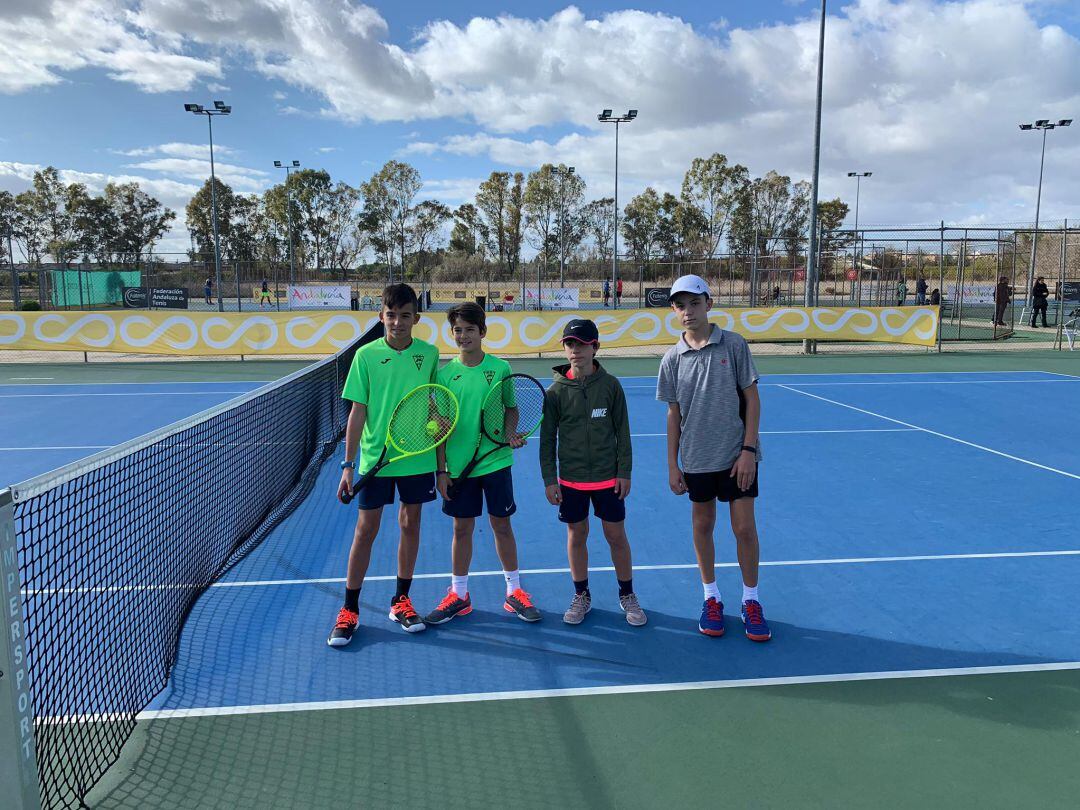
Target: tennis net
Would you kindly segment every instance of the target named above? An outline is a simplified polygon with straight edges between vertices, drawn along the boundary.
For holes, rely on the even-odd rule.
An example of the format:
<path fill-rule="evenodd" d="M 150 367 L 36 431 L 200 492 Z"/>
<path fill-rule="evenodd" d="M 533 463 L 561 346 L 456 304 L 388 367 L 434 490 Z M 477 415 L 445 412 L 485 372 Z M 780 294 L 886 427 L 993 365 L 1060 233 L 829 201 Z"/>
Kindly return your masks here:
<path fill-rule="evenodd" d="M 320 467 L 341 440 L 347 417 L 347 403 L 339 397 L 356 348 L 383 334 L 378 324 L 336 355 L 222 405 L 0 493 L 0 526 L 3 530 L 4 631 L 0 633 L 0 665 L 10 674 L 0 677 L 0 759 L 23 758 L 22 787 L 37 790 L 42 807 L 84 807 L 87 793 L 115 761 L 134 728 L 136 716 L 167 684 L 186 617 L 200 594 L 255 546 L 303 500 L 312 489 Z"/>

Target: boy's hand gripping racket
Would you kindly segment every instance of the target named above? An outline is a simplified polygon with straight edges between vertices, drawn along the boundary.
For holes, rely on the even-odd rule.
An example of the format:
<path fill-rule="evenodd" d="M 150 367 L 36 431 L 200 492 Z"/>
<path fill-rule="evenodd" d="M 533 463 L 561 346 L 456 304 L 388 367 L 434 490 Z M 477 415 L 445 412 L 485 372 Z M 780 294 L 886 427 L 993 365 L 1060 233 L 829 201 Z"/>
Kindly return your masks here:
<path fill-rule="evenodd" d="M 341 500 L 346 504 L 386 466 L 401 459 L 429 452 L 445 441 L 453 431 L 458 419 L 458 402 L 453 393 L 446 387 L 434 384 L 426 384 L 417 387 L 405 395 L 395 408 L 389 421 L 384 446 L 376 465 L 363 474 Z M 387 457 L 392 449 L 396 455 Z"/>
<path fill-rule="evenodd" d="M 460 474 L 451 483 L 449 493 L 452 500 L 456 487 L 468 477 L 480 462 L 495 451 L 508 446 L 522 446 L 522 442 L 538 430 L 543 418 L 545 391 L 539 381 L 527 374 L 511 374 L 494 386 L 487 394 L 480 415 L 480 436 L 472 459 Z M 494 445 L 480 456 L 480 449 L 484 436 Z"/>

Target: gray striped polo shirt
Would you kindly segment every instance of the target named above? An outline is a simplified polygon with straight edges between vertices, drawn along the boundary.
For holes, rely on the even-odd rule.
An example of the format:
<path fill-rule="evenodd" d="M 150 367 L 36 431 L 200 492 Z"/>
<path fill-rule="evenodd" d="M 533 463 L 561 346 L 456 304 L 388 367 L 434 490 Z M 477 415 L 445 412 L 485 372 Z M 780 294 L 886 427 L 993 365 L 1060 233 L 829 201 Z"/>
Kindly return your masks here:
<path fill-rule="evenodd" d="M 683 471 L 691 473 L 715 472 L 731 468 L 741 452 L 746 428 L 740 416 L 739 388 L 746 389 L 759 379 L 746 339 L 736 333 L 723 330 L 714 324 L 708 343 L 698 351 L 690 347 L 683 336 L 665 354 L 660 365 L 656 396 L 659 401 L 679 404 L 681 419 L 681 433 L 679 451 Z M 758 461 L 762 460 L 759 440 Z"/>

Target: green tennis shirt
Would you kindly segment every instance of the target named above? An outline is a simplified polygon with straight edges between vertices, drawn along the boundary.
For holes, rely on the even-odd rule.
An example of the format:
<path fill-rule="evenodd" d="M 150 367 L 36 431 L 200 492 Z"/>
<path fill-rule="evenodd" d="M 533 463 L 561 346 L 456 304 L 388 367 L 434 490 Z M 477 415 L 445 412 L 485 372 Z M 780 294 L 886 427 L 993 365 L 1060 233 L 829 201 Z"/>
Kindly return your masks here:
<path fill-rule="evenodd" d="M 362 347 L 356 352 L 341 397 L 367 406 L 367 415 L 361 438 L 361 449 L 357 473 L 362 474 L 376 465 L 384 447 L 388 425 L 395 407 L 406 394 L 418 386 L 435 382 L 438 364 L 438 350 L 429 343 L 416 339 L 404 350 L 399 351 L 389 346 L 383 337 Z M 396 461 L 386 466 L 378 473 L 378 477 L 391 476 L 396 477 L 433 472 L 436 468 L 436 457 L 433 451 Z M 387 456 L 392 457 L 397 453 L 391 447 Z"/>
<path fill-rule="evenodd" d="M 436 382 L 449 388 L 457 397 L 459 406 L 459 419 L 456 427 L 446 443 L 447 467 L 452 476 L 458 476 L 471 460 L 480 439 L 480 456 L 496 446 L 481 433 L 480 417 L 485 399 L 491 389 L 512 373 L 509 362 L 486 353 L 484 359 L 475 367 L 467 367 L 456 357 L 439 370 Z M 513 463 L 513 450 L 507 446 L 497 450 L 478 464 L 469 477 L 478 477 L 508 467 Z"/>

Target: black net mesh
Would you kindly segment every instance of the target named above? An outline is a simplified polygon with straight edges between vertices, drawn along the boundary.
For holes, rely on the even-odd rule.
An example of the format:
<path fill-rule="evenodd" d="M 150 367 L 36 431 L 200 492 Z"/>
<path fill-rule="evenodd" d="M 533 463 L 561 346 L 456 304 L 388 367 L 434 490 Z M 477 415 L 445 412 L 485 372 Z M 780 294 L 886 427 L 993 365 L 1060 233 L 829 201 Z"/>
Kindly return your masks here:
<path fill-rule="evenodd" d="M 345 428 L 348 404 L 339 396 L 356 348 L 381 335 L 380 325 L 332 357 L 223 406 L 58 472 L 13 488 L 18 553 L 24 591 L 26 646 L 35 719 L 36 748 L 43 806 L 84 807 L 86 794 L 116 759 L 135 726 L 135 716 L 166 686 L 185 619 L 198 595 L 255 546 L 308 495 L 322 464 L 333 452 Z"/>

